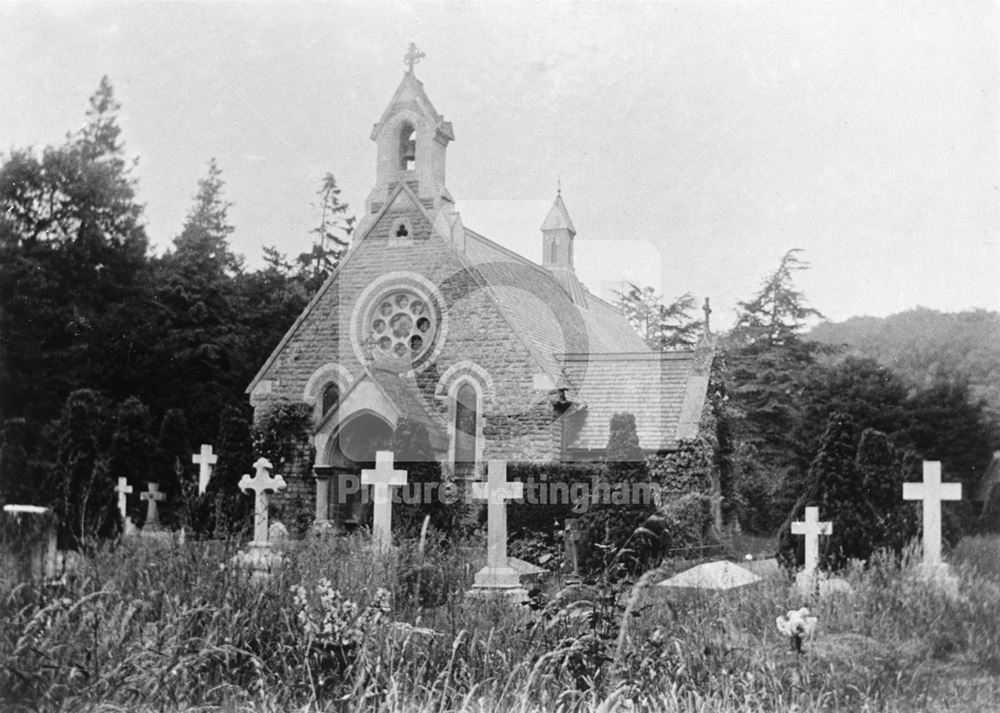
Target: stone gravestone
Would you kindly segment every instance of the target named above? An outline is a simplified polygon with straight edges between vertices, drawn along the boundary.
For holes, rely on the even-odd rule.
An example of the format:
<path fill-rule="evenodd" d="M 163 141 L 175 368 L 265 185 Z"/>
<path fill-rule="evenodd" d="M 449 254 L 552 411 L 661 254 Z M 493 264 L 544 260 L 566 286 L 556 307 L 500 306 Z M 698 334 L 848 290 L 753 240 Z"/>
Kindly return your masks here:
<path fill-rule="evenodd" d="M 800 592 L 807 595 L 818 594 L 822 595 L 840 593 L 850 593 L 851 589 L 849 584 L 844 580 L 839 578 L 821 577 L 818 570 L 819 560 L 819 536 L 830 536 L 833 531 L 832 523 L 828 521 L 824 522 L 819 521 L 819 507 L 806 507 L 805 512 L 805 520 L 793 522 L 790 527 L 793 535 L 803 535 L 805 539 L 805 558 L 804 569 L 796 575 L 796 585 Z"/>
<path fill-rule="evenodd" d="M 147 501 L 147 511 L 145 521 L 142 532 L 147 533 L 158 532 L 164 530 L 159 520 L 157 503 L 165 501 L 166 497 L 165 493 L 159 491 L 159 484 L 154 482 L 147 483 L 147 491 L 140 494 L 140 499 Z M 123 496 L 119 494 L 119 502 Z"/>
<path fill-rule="evenodd" d="M 564 527 L 564 543 L 566 563 L 570 570 L 566 580 L 573 580 L 577 581 L 581 579 L 580 568 L 580 563 L 582 555 L 582 549 L 586 534 L 585 530 L 581 528 L 578 520 L 574 518 L 566 520 Z"/>
<path fill-rule="evenodd" d="M 244 474 L 238 484 L 241 491 L 253 490 L 255 501 L 254 524 L 254 536 L 247 553 L 241 553 L 236 556 L 237 563 L 252 567 L 256 573 L 267 573 L 280 558 L 271 551 L 269 520 L 269 493 L 284 489 L 287 485 L 281 475 L 271 477 L 270 472 L 273 467 L 268 459 L 261 457 L 254 463 L 255 475 Z"/>
<path fill-rule="evenodd" d="M 796 521 L 791 524 L 791 531 L 793 535 L 805 535 L 805 560 L 804 573 L 814 573 L 818 569 L 819 559 L 819 535 L 831 535 L 833 530 L 831 522 L 819 522 L 818 507 L 805 507 L 805 521 Z"/>
<path fill-rule="evenodd" d="M 923 550 L 923 568 L 927 574 L 946 574 L 948 568 L 941 560 L 942 529 L 941 524 L 941 501 L 946 500 L 961 500 L 962 487 L 960 483 L 941 483 L 941 462 L 923 461 L 923 483 L 903 483 L 903 500 L 922 500 Z"/>
<path fill-rule="evenodd" d="M 132 494 L 135 489 L 128 484 L 126 477 L 119 477 L 115 491 L 118 495 L 117 506 L 123 521 L 124 532 L 127 536 L 131 536 L 135 535 L 137 531 L 135 526 L 131 519 L 127 514 L 127 495 Z"/>
<path fill-rule="evenodd" d="M 202 444 L 201 449 L 199 453 L 192 454 L 192 463 L 199 466 L 198 495 L 202 495 L 205 493 L 216 463 L 219 457 L 212 452 L 212 446 L 209 444 Z"/>
<path fill-rule="evenodd" d="M 48 579 L 55 576 L 57 567 L 56 532 L 56 522 L 49 508 L 27 505 L 8 504 L 4 505 L 0 522 L 0 583 L 8 587 L 20 581 Z"/>
<path fill-rule="evenodd" d="M 373 545 L 382 552 L 391 549 L 391 513 L 392 505 L 390 488 L 394 486 L 401 486 L 407 484 L 407 471 L 393 469 L 394 454 L 389 451 L 377 451 L 376 456 L 376 467 L 372 469 L 363 469 L 361 475 L 361 484 L 366 485 L 373 485 L 372 494 L 374 507 L 373 522 Z"/>
<path fill-rule="evenodd" d="M 495 592 L 502 593 L 517 599 L 525 598 L 527 593 L 521 585 L 520 578 L 516 570 L 508 562 L 507 547 L 506 501 L 523 497 L 523 484 L 519 482 L 508 482 L 506 478 L 506 461 L 490 460 L 488 466 L 487 482 L 472 483 L 472 494 L 474 499 L 488 501 L 488 533 L 487 564 L 474 577 L 473 592 Z"/>

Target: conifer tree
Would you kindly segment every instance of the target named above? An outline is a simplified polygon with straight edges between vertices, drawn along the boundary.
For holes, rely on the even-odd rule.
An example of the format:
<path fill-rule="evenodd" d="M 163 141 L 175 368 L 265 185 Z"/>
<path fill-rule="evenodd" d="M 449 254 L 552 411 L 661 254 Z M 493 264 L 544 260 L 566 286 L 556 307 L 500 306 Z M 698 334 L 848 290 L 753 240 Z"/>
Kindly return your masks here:
<path fill-rule="evenodd" d="M 320 198 L 320 216 L 318 226 L 311 231 L 316 237 L 310 251 L 299 255 L 297 259 L 301 275 L 309 295 L 314 294 L 336 268 L 347 249 L 356 218 L 348 215 L 349 205 L 340 200 L 341 191 L 332 172 L 324 174 L 318 194 Z"/>

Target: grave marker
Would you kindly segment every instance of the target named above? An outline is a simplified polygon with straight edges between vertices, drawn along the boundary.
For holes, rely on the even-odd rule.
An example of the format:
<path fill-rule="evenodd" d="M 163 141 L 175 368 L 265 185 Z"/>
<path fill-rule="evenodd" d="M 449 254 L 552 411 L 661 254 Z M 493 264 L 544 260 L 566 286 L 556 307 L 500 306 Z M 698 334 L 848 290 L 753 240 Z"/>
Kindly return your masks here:
<path fill-rule="evenodd" d="M 133 493 L 134 489 L 132 486 L 128 485 L 126 477 L 119 477 L 115 490 L 118 494 L 118 509 L 123 520 L 127 519 L 127 495 Z"/>
<path fill-rule="evenodd" d="M 147 530 L 157 530 L 161 528 L 158 516 L 157 502 L 165 501 L 166 497 L 165 493 L 159 491 L 159 484 L 154 482 L 149 482 L 147 485 L 148 490 L 140 494 L 140 499 L 147 501 L 147 510 L 146 519 L 142 529 Z"/>
<path fill-rule="evenodd" d="M 373 490 L 372 494 L 374 506 L 373 525 L 373 543 L 382 551 L 388 550 L 391 546 L 391 487 L 406 485 L 407 481 L 407 471 L 393 469 L 394 454 L 389 451 L 376 451 L 376 467 L 372 469 L 363 469 L 361 475 L 361 481 L 363 485 L 372 485 Z"/>
<path fill-rule="evenodd" d="M 192 455 L 192 463 L 199 465 L 199 471 L 198 492 L 200 496 L 207 491 L 207 486 L 214 470 L 214 466 L 218 459 L 218 456 L 212 452 L 212 446 L 209 444 L 202 444 L 200 452 Z"/>
<path fill-rule="evenodd" d="M 241 491 L 253 490 L 255 498 L 255 514 L 254 535 L 253 548 L 265 548 L 270 547 L 269 536 L 269 492 L 284 489 L 286 484 L 282 476 L 271 476 L 269 472 L 273 467 L 268 459 L 261 457 L 254 463 L 255 475 L 244 474 L 238 484 Z"/>
<path fill-rule="evenodd" d="M 923 483 L 903 483 L 903 500 L 923 500 L 923 562 L 925 566 L 935 567 L 941 564 L 941 501 L 946 500 L 960 500 L 962 488 L 961 483 L 941 483 L 941 463 L 936 461 L 923 461 Z"/>
<path fill-rule="evenodd" d="M 810 573 L 815 572 L 819 563 L 819 535 L 832 535 L 832 522 L 819 522 L 818 507 L 805 507 L 805 521 L 796 521 L 791 524 L 791 531 L 793 535 L 805 535 L 805 562 L 804 573 Z"/>
<path fill-rule="evenodd" d="M 488 501 L 488 537 L 487 564 L 475 575 L 474 589 L 521 590 L 519 574 L 509 565 L 507 555 L 507 527 L 506 514 L 507 500 L 523 498 L 523 484 L 519 482 L 507 482 L 506 462 L 501 460 L 490 460 L 488 466 L 487 482 L 476 482 L 471 485 L 473 498 Z"/>
<path fill-rule="evenodd" d="M 577 519 L 567 519 L 564 526 L 564 537 L 566 560 L 571 569 L 570 576 L 577 579 L 580 575 L 579 567 L 582 543 L 585 539 L 586 533 L 579 525 Z"/>

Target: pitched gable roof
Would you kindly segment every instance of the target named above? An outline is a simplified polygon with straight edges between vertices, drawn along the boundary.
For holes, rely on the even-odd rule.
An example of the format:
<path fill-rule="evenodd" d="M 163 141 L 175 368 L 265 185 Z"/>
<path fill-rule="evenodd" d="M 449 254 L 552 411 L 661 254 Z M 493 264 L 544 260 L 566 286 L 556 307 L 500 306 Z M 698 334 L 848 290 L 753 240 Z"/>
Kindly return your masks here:
<path fill-rule="evenodd" d="M 696 437 L 707 393 L 708 379 L 707 361 L 711 356 L 710 352 L 686 351 L 682 352 L 652 352 L 625 354 L 566 354 L 561 356 L 564 367 L 565 381 L 573 401 L 584 409 L 584 415 L 571 435 L 568 448 L 583 450 L 603 450 L 607 447 L 610 419 L 615 413 L 631 413 L 635 418 L 640 447 L 648 451 L 669 450 L 675 448 L 679 440 Z"/>
<path fill-rule="evenodd" d="M 587 292 L 586 308 L 576 304 L 564 286 L 549 270 L 465 227 L 465 256 L 496 296 L 496 302 L 514 329 L 530 340 L 547 373 L 556 381 L 562 369 L 558 354 L 633 351 L 648 351 L 648 346 L 631 328 L 621 312 Z"/>

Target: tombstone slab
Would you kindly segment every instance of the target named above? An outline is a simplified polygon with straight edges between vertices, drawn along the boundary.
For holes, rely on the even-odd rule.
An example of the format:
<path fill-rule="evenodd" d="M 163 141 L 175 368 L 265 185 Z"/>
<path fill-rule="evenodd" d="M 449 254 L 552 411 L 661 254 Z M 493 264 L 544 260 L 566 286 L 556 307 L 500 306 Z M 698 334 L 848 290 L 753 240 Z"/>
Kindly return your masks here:
<path fill-rule="evenodd" d="M 57 571 L 56 522 L 52 512 L 47 508 L 29 505 L 8 504 L 4 506 L 0 519 L 0 581 L 10 585 L 24 581 L 49 579 L 55 576 Z"/>

